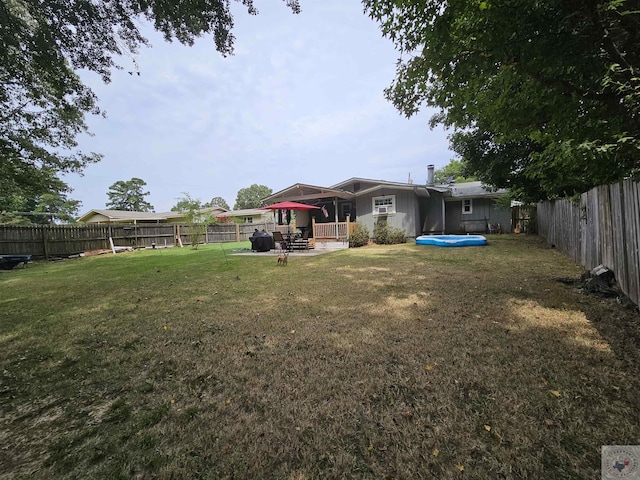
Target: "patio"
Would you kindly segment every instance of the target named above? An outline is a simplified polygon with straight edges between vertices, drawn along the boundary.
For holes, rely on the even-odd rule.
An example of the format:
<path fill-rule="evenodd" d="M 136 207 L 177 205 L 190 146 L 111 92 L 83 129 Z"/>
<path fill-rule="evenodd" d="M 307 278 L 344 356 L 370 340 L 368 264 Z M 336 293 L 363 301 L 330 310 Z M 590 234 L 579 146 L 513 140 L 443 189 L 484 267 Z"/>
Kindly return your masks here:
<path fill-rule="evenodd" d="M 349 246 L 348 242 L 324 241 L 318 240 L 315 244 L 315 248 L 307 250 L 294 250 L 288 252 L 290 258 L 320 255 L 348 248 Z M 282 251 L 272 249 L 266 252 L 250 251 L 251 250 L 232 252 L 231 255 L 270 256 L 276 257 L 282 253 Z"/>

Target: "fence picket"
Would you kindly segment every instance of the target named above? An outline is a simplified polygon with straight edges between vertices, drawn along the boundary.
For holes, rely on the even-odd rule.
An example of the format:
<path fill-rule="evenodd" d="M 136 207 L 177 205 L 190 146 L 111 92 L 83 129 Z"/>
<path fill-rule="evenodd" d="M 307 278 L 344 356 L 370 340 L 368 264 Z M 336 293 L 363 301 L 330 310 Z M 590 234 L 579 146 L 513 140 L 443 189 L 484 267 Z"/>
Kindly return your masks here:
<path fill-rule="evenodd" d="M 548 243 L 556 246 L 559 250 L 573 258 L 575 262 L 590 270 L 601 263 L 613 271 L 621 289 L 635 304 L 640 304 L 640 183 L 628 179 L 618 184 L 599 186 L 581 195 L 579 204 L 567 199 L 546 201 L 538 204 L 537 213 L 538 232 Z"/>
<path fill-rule="evenodd" d="M 176 224 L 79 224 L 77 225 L 49 225 L 27 226 L 0 225 L 0 254 L 15 255 L 29 254 L 34 258 L 62 257 L 95 250 L 110 249 L 109 238 L 111 237 L 115 245 L 139 248 L 151 247 L 154 243 L 158 246 L 172 246 L 176 244 L 178 231 L 183 244 L 191 244 L 188 225 L 181 225 L 179 230 Z M 232 224 L 208 224 L 206 232 L 202 233 L 201 243 L 217 243 L 241 241 L 247 241 L 256 229 L 272 230 L 272 224 Z"/>

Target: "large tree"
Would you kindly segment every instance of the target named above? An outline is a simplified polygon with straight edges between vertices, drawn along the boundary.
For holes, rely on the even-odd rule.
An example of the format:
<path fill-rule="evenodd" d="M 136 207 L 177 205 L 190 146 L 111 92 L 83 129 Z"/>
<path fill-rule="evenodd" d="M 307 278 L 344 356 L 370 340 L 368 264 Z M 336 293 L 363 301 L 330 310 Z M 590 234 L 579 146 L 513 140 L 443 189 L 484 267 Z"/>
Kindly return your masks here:
<path fill-rule="evenodd" d="M 49 192 L 66 192 L 69 187 L 58 178 L 59 173 L 81 172 L 86 165 L 100 160 L 99 154 L 77 151 L 77 135 L 86 131 L 85 114 L 101 114 L 94 93 L 82 83 L 75 71 L 87 70 L 98 74 L 108 83 L 112 69 L 119 68 L 118 59 L 124 54 L 134 59 L 139 47 L 149 44 L 140 31 L 148 21 L 168 41 L 176 40 L 190 46 L 196 37 L 211 34 L 217 51 L 226 56 L 234 52 L 233 19 L 230 0 L 128 0 L 106 1 L 68 0 L 1 0 L 0 5 L 0 192 L 30 198 Z M 258 13 L 251 0 L 237 0 L 251 14 Z M 298 0 L 284 0 L 294 13 L 299 11 Z"/>
<path fill-rule="evenodd" d="M 38 223 L 75 223 L 79 212 L 79 208 L 83 205 L 80 201 L 68 198 L 66 194 L 54 193 L 45 193 L 38 197 L 34 213 L 43 215 L 39 218 L 43 219 Z"/>
<path fill-rule="evenodd" d="M 55 193 L 46 193 L 34 198 L 28 198 L 17 196 L 11 197 L 11 208 L 5 211 L 0 210 L 0 224 L 14 224 L 25 225 L 63 223 L 75 223 L 81 203 L 80 201 L 68 198 L 66 194 L 57 192 Z M 6 204 L 10 204 L 7 200 Z"/>
<path fill-rule="evenodd" d="M 117 210 L 148 212 L 153 211 L 154 207 L 144 199 L 151 192 L 142 190 L 147 184 L 141 179 L 135 177 L 128 181 L 118 181 L 109 187 L 107 194 L 109 201 L 106 205 L 108 209 Z"/>
<path fill-rule="evenodd" d="M 198 210 L 204 207 L 200 199 L 193 199 L 188 192 L 183 192 L 183 196 L 178 198 L 176 203 L 171 209 L 171 211 L 182 212 L 192 210 Z"/>
<path fill-rule="evenodd" d="M 534 2 L 521 0 L 364 0 L 365 10 L 381 23 L 383 34 L 393 40 L 401 55 L 393 83 L 386 91 L 386 96 L 404 115 L 411 116 L 425 105 L 439 108 L 440 112 L 431 121 L 454 128 L 453 148 L 465 161 L 467 174 L 475 174 L 488 184 L 519 190 L 529 200 L 574 194 L 600 183 L 615 181 L 626 175 L 638 174 L 640 167 L 640 27 L 640 11 L 637 0 L 543 0 Z"/>
<path fill-rule="evenodd" d="M 451 159 L 448 164 L 434 171 L 434 180 L 436 184 L 440 184 L 452 182 L 459 183 L 471 182 L 478 180 L 474 177 L 468 177 L 464 175 L 464 165 L 461 160 Z"/>
<path fill-rule="evenodd" d="M 257 208 L 262 206 L 262 200 L 266 197 L 272 194 L 272 189 L 263 185 L 254 184 L 249 187 L 238 190 L 234 208 L 233 210 Z"/>
<path fill-rule="evenodd" d="M 228 204 L 225 200 L 224 198 L 217 196 L 218 197 L 213 197 L 210 202 L 207 203 L 203 206 L 214 207 L 219 207 L 223 208 L 227 210 L 231 210 Z"/>

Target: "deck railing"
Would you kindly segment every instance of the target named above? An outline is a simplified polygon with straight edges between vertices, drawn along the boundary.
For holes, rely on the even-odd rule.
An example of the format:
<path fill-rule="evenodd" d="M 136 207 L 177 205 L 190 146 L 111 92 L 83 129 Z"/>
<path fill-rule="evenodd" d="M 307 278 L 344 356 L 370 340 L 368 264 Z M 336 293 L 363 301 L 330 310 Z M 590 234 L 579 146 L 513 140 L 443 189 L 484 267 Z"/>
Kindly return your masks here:
<path fill-rule="evenodd" d="M 319 223 L 315 222 L 315 219 L 312 219 L 313 238 L 321 240 L 346 240 L 356 227 L 356 222 L 351 222 L 348 217 L 346 222 L 333 222 Z M 296 226 L 294 222 L 290 225 L 276 225 L 274 230 L 283 233 L 295 232 Z"/>
<path fill-rule="evenodd" d="M 347 216 L 347 221 L 343 222 L 338 222 L 316 223 L 314 219 L 312 222 L 313 230 L 313 238 L 321 240 L 327 240 L 331 239 L 340 240 L 346 240 L 354 228 L 356 222 L 351 222 Z"/>

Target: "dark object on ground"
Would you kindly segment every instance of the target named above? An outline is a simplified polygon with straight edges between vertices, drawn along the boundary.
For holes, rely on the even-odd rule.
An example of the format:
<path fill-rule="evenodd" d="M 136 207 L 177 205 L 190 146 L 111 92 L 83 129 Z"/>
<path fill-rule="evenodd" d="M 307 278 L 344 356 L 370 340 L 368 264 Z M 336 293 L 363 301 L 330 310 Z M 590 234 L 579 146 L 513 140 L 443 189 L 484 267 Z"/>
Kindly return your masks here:
<path fill-rule="evenodd" d="M 561 278 L 555 280 L 573 286 L 582 290 L 583 292 L 609 298 L 616 298 L 617 302 L 625 308 L 637 310 L 638 306 L 621 291 L 616 283 L 614 273 L 603 265 L 599 265 L 590 271 L 583 274 L 579 279 Z"/>
<path fill-rule="evenodd" d="M 31 260 L 31 255 L 0 255 L 0 269 L 9 270 L 22 263 L 26 263 Z"/>
<path fill-rule="evenodd" d="M 591 293 L 606 297 L 619 297 L 621 293 L 616 286 L 615 277 L 613 272 L 602 265 L 599 265 L 590 271 L 585 273 L 578 279 L 557 278 L 557 281 L 575 286 L 582 289 L 588 293 Z"/>
<path fill-rule="evenodd" d="M 251 243 L 251 250 L 261 252 L 267 252 L 271 250 L 273 242 L 271 236 L 266 232 L 261 232 L 256 230 L 253 234 L 249 239 Z"/>
<path fill-rule="evenodd" d="M 585 273 L 581 276 L 581 280 L 584 284 L 584 287 L 588 292 L 598 294 L 607 297 L 616 297 L 621 293 L 616 287 L 615 277 L 613 272 L 602 265 L 599 265 L 590 271 Z"/>

